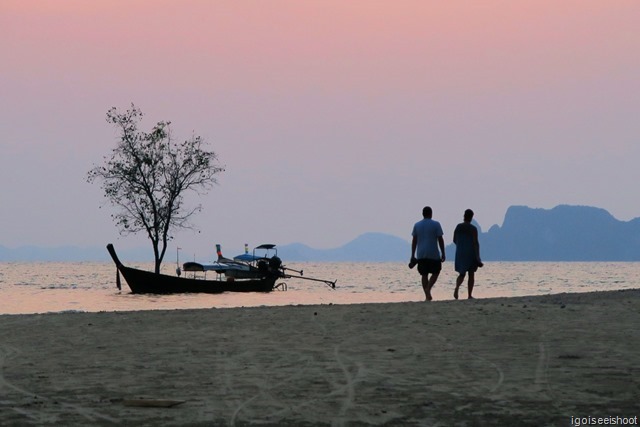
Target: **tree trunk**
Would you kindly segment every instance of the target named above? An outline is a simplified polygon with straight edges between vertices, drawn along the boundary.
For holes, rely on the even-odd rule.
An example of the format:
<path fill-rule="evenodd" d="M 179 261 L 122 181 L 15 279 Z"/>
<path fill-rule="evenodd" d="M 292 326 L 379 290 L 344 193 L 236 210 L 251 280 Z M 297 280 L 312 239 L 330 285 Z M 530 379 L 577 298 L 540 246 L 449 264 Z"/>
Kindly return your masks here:
<path fill-rule="evenodd" d="M 158 248 L 158 242 L 154 240 L 153 242 L 154 258 L 155 266 L 154 270 L 156 274 L 160 274 L 161 260 Z"/>

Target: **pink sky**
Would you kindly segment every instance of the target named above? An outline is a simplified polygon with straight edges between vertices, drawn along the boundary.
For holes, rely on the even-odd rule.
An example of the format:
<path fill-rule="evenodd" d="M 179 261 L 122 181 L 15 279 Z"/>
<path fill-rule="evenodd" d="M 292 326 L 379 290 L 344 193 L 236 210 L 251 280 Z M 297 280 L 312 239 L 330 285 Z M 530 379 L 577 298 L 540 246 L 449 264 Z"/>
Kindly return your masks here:
<path fill-rule="evenodd" d="M 146 113 L 148 124 L 171 119 L 177 136 L 204 135 L 228 169 L 219 186 L 200 201 L 206 209 L 196 221 L 202 233 L 180 232 L 178 244 L 203 250 L 216 241 L 239 249 L 244 244 L 303 242 L 315 247 L 336 247 L 369 230 L 407 237 L 424 204 L 432 205 L 449 238 L 464 209 L 471 206 L 484 230 L 501 221 L 508 206 L 518 204 L 549 208 L 561 203 L 599 206 L 624 220 L 640 216 L 637 193 L 639 146 L 640 76 L 640 4 L 636 1 L 495 1 L 473 2 L 411 1 L 61 1 L 3 0 L 0 5 L 0 54 L 3 59 L 0 104 L 0 186 L 7 203 L 2 203 L 0 245 L 101 245 L 118 237 L 99 189 L 84 182 L 84 175 L 115 145 L 115 134 L 103 119 L 109 107 L 127 108 L 132 101 Z"/>

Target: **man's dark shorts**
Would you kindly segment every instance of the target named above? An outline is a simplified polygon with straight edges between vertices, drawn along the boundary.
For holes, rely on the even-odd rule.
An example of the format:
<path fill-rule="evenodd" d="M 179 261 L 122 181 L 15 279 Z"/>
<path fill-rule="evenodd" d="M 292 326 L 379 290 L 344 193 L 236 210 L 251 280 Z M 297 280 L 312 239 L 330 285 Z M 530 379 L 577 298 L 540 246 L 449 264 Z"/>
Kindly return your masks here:
<path fill-rule="evenodd" d="M 418 272 L 423 276 L 429 274 L 435 274 L 440 272 L 442 268 L 442 264 L 441 260 L 429 259 L 418 259 Z"/>

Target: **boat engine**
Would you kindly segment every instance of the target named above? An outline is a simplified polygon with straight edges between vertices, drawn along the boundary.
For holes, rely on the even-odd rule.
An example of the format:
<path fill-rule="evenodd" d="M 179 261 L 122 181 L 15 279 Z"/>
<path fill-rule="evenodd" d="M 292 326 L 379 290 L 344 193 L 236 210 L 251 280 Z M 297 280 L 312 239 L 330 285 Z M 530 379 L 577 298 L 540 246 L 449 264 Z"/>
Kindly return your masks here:
<path fill-rule="evenodd" d="M 269 269 L 272 271 L 277 271 L 281 268 L 282 264 L 282 260 L 277 256 L 273 256 L 273 257 L 269 259 Z"/>

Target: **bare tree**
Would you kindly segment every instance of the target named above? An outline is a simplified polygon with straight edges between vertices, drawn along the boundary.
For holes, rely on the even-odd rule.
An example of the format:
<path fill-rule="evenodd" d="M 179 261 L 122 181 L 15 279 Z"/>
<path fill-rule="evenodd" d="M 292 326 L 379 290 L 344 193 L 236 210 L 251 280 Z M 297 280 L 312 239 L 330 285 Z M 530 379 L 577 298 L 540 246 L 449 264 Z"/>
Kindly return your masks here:
<path fill-rule="evenodd" d="M 104 166 L 96 166 L 88 172 L 87 182 L 101 181 L 105 196 L 119 211 L 112 215 L 122 234 L 146 232 L 152 243 L 155 261 L 155 273 L 159 272 L 173 230 L 179 228 L 190 228 L 189 218 L 201 209 L 200 205 L 190 208 L 184 207 L 184 194 L 190 189 L 201 195 L 217 183 L 216 176 L 225 169 L 217 164 L 217 155 L 213 152 L 202 149 L 205 144 L 200 136 L 194 136 L 179 144 L 172 139 L 169 122 L 159 122 L 147 133 L 137 129 L 143 115 L 141 111 L 132 104 L 130 109 L 122 113 L 112 107 L 107 113 L 107 121 L 119 129 L 119 142 L 109 158 L 105 156 Z"/>

